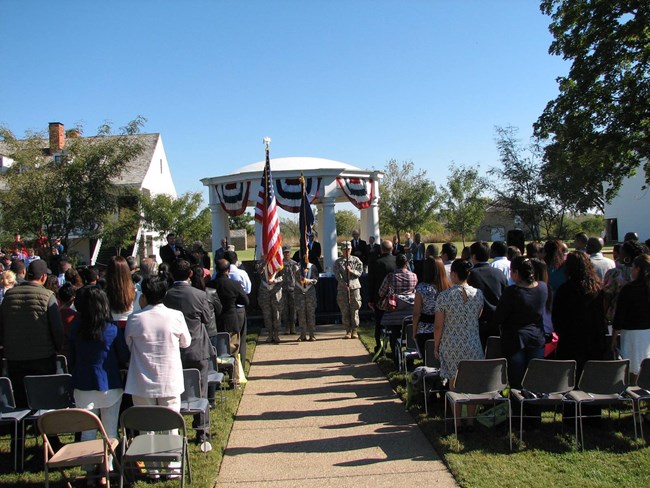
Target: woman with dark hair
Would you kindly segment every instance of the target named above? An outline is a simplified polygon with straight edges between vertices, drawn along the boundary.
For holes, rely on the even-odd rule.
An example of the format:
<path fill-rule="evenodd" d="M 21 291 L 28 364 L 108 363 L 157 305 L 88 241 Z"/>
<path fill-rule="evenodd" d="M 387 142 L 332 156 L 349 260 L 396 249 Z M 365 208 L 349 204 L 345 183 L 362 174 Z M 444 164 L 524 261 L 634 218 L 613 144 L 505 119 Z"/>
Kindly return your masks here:
<path fill-rule="evenodd" d="M 415 299 L 413 313 L 413 327 L 412 334 L 417 343 L 419 352 L 424 355 L 426 341 L 434 338 L 433 335 L 435 319 L 435 309 L 436 299 L 439 293 L 449 288 L 450 284 L 447 275 L 442 259 L 430 256 L 425 259 L 423 266 L 423 280 L 416 285 L 415 292 Z"/>
<path fill-rule="evenodd" d="M 70 283 L 77 289 L 81 288 L 84 285 L 81 277 L 75 268 L 70 268 L 64 272 L 65 283 Z"/>
<path fill-rule="evenodd" d="M 132 280 L 130 268 L 125 258 L 120 256 L 114 256 L 109 261 L 105 276 L 106 283 L 105 290 L 109 300 L 112 320 L 116 322 L 121 329 L 125 327 L 128 316 L 134 311 L 134 303 L 136 294 L 136 290 Z"/>
<path fill-rule="evenodd" d="M 564 263 L 563 243 L 559 240 L 548 240 L 544 245 L 543 250 L 544 256 L 543 258 L 546 264 L 549 278 L 548 283 L 548 287 L 555 292 L 565 280 L 565 276 L 563 267 Z"/>
<path fill-rule="evenodd" d="M 118 438 L 117 431 L 120 407 L 123 391 L 120 367 L 128 362 L 129 354 L 123 334 L 111 320 L 111 314 L 107 295 L 96 286 L 89 286 L 77 290 L 75 301 L 77 316 L 71 327 L 68 339 L 68 360 L 72 375 L 76 407 L 87 409 L 100 416 L 108 437 Z M 97 431 L 84 431 L 81 437 L 81 441 L 94 439 Z"/>
<path fill-rule="evenodd" d="M 436 300 L 435 309 L 434 338 L 435 343 L 434 350 L 435 357 L 440 360 L 440 376 L 450 381 L 455 377 L 458 368 L 458 364 L 461 360 L 480 359 L 484 358 L 479 332 L 479 317 L 482 311 L 484 300 L 482 291 L 467 284 L 467 279 L 472 266 L 470 262 L 458 258 L 451 264 L 451 287 L 439 293 Z"/>
<path fill-rule="evenodd" d="M 616 339 L 620 332 L 620 352 L 622 357 L 630 360 L 631 384 L 634 384 L 639 371 L 641 360 L 650 357 L 650 256 L 646 254 L 640 254 L 633 261 L 630 282 L 622 287 L 618 298 L 613 325 L 612 348 L 616 348 Z"/>
<path fill-rule="evenodd" d="M 557 352 L 557 359 L 575 360 L 577 364 L 577 375 L 578 379 L 586 361 L 603 359 L 606 348 L 607 327 L 604 314 L 602 284 L 595 271 L 588 254 L 581 251 L 572 251 L 567 256 L 564 266 L 566 281 L 560 286 L 555 294 L 552 315 L 554 328 L 559 337 Z"/>
<path fill-rule="evenodd" d="M 515 284 L 508 287 L 503 293 L 498 304 L 493 318 L 494 325 L 499 327 L 501 331 L 501 349 L 508 362 L 508 375 L 510 387 L 520 388 L 522 379 L 528 363 L 531 359 L 544 357 L 545 339 L 543 317 L 548 294 L 546 283 L 535 279 L 533 264 L 529 258 L 521 256 L 515 258 L 511 264 L 511 278 Z"/>
<path fill-rule="evenodd" d="M 603 286 L 606 318 L 610 323 L 614 320 L 617 304 L 617 299 L 622 287 L 632 280 L 632 267 L 634 259 L 648 250 L 636 240 L 629 240 L 624 242 L 621 246 L 616 268 L 608 270 L 603 279 Z"/>
<path fill-rule="evenodd" d="M 554 330 L 552 319 L 552 307 L 554 295 L 548 284 L 549 282 L 548 272 L 546 263 L 541 259 L 532 257 L 531 262 L 533 264 L 535 280 L 544 282 L 547 285 L 548 295 L 544 309 L 544 314 L 543 318 L 545 338 L 546 342 L 545 348 L 544 357 L 548 358 L 556 351 L 557 347 L 558 337 Z"/>

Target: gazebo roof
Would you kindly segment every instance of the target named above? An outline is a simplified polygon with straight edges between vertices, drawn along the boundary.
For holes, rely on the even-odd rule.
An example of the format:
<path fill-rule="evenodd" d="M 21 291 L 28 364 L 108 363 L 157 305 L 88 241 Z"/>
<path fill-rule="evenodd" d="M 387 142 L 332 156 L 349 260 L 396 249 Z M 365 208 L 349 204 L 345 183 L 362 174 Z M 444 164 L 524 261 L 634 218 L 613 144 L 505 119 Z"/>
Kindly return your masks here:
<path fill-rule="evenodd" d="M 305 176 L 336 176 L 343 175 L 351 177 L 369 178 L 367 177 L 382 178 L 384 173 L 374 170 L 370 171 L 342 162 L 323 158 L 307 157 L 288 157 L 284 158 L 271 158 L 270 162 L 273 178 L 299 177 L 301 173 Z M 265 161 L 260 161 L 255 163 L 240 167 L 231 171 L 226 175 L 200 179 L 204 185 L 221 184 L 260 178 L 263 172 Z"/>

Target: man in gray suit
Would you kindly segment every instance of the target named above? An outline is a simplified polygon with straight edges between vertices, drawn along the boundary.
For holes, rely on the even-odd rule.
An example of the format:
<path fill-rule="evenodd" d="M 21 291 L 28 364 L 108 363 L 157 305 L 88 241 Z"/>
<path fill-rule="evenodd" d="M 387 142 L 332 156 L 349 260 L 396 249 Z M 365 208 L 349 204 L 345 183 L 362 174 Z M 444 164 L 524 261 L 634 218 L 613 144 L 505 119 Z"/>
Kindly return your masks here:
<path fill-rule="evenodd" d="M 210 316 L 208 296 L 205 292 L 191 286 L 190 281 L 192 274 L 190 262 L 180 259 L 171 264 L 171 273 L 174 279 L 174 285 L 167 291 L 163 304 L 169 308 L 181 311 L 185 318 L 191 337 L 191 344 L 186 348 L 181 350 L 181 358 L 184 369 L 195 368 L 199 370 L 201 378 L 201 396 L 207 399 L 208 379 L 208 362 L 212 354 L 211 345 L 206 327 Z M 203 449 L 209 439 L 209 410 L 194 417 L 193 427 L 197 430 L 197 444 L 201 444 Z"/>

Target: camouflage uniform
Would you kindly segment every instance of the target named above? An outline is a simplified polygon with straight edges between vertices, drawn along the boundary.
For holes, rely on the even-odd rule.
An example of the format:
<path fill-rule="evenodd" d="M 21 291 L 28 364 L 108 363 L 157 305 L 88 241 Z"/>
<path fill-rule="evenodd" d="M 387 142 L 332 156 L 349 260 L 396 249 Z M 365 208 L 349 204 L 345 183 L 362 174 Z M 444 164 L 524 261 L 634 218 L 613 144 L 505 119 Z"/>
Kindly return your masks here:
<path fill-rule="evenodd" d="M 294 294 L 301 334 L 299 340 L 303 341 L 307 340 L 307 333 L 309 333 L 309 340 L 315 340 L 315 316 L 317 304 L 316 291 L 315 285 L 318 279 L 318 270 L 315 265 L 309 263 L 303 273 L 303 271 L 300 266 L 296 266 L 294 275 L 296 284 L 295 283 Z"/>
<path fill-rule="evenodd" d="M 342 317 L 342 322 L 346 330 L 346 334 L 345 338 L 356 337 L 356 332 L 359 325 L 359 310 L 361 306 L 361 295 L 360 291 L 361 285 L 359 279 L 363 271 L 363 264 L 360 259 L 353 256 L 339 258 L 334 265 L 334 271 L 335 277 L 338 283 L 337 290 L 337 303 L 340 309 Z M 349 267 L 349 273 L 346 267 L 346 260 Z"/>
<path fill-rule="evenodd" d="M 283 261 L 284 267 L 282 271 L 282 296 L 281 321 L 285 328 L 287 334 L 295 334 L 296 312 L 296 307 L 294 295 L 294 290 L 296 283 L 296 279 L 294 275 L 296 267 L 298 267 L 298 263 L 289 258 Z"/>
<path fill-rule="evenodd" d="M 258 299 L 259 305 L 262 311 L 265 328 L 267 329 L 268 336 L 266 342 L 271 342 L 280 343 L 279 335 L 282 289 L 282 273 L 276 273 L 273 283 L 268 283 L 265 270 L 266 262 L 263 260 L 257 263 L 257 270 L 261 278 Z"/>

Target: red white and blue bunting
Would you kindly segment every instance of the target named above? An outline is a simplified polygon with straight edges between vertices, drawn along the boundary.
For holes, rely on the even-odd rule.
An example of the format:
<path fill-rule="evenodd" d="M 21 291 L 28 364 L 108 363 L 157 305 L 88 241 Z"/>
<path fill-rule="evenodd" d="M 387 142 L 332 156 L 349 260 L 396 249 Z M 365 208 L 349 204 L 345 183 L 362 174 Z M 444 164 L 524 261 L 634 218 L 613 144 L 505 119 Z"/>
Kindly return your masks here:
<path fill-rule="evenodd" d="M 347 178 L 337 177 L 337 183 L 345 195 L 354 206 L 359 209 L 364 209 L 369 207 L 373 198 L 373 183 L 372 179 L 356 178 Z"/>
<path fill-rule="evenodd" d="M 296 213 L 300 211 L 302 195 L 301 187 L 299 178 L 287 178 L 283 179 L 276 179 L 275 182 L 277 204 L 287 212 Z M 305 188 L 307 199 L 311 204 L 318 196 L 320 189 L 322 177 L 305 177 Z"/>
<path fill-rule="evenodd" d="M 250 187 L 251 182 L 249 180 L 244 182 L 238 182 L 219 185 L 215 185 L 215 189 L 221 205 L 224 211 L 231 217 L 235 217 L 244 213 L 247 207 L 248 203 Z"/>

